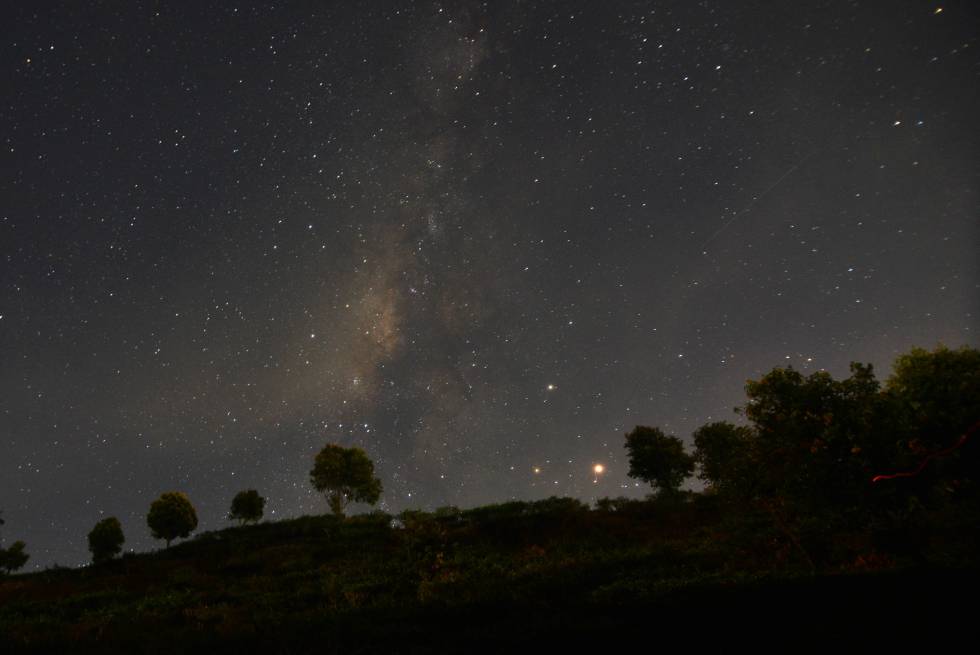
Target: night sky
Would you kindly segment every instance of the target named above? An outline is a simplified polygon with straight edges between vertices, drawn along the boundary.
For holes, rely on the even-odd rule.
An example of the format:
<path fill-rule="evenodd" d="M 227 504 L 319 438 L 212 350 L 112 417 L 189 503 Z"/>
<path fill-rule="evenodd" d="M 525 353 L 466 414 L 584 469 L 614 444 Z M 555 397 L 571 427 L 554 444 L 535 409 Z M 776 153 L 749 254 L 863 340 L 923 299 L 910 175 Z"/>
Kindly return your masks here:
<path fill-rule="evenodd" d="M 650 490 L 628 478 L 623 434 L 640 423 L 689 439 L 691 431 L 708 420 L 735 420 L 745 381 L 778 366 L 845 375 L 850 360 L 871 361 L 883 379 L 894 357 L 914 347 L 977 345 L 980 305 L 979 29 L 974 2 L 560 2 L 165 3 L 140 2 L 4 3 L 0 108 L 0 499 L 4 542 L 24 539 L 33 566 L 85 563 L 87 531 L 104 516 L 120 517 L 129 549 L 155 549 L 144 515 L 160 492 L 184 490 L 198 509 L 201 530 L 223 528 L 233 494 L 254 487 L 267 497 L 267 519 L 328 511 L 308 481 L 314 454 L 328 442 L 362 446 L 376 463 L 386 511 L 547 497 L 641 496 Z"/>

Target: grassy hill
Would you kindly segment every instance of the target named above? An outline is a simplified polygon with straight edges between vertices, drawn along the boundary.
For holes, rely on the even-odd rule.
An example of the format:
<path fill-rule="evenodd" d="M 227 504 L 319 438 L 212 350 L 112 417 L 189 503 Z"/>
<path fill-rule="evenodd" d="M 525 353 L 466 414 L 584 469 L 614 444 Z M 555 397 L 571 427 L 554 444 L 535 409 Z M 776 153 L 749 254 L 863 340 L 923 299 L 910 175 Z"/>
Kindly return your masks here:
<path fill-rule="evenodd" d="M 395 519 L 380 512 L 341 520 L 326 515 L 208 532 L 166 550 L 136 555 L 81 569 L 57 569 L 0 579 L 0 652 L 126 652 L 149 653 L 209 652 L 332 653 L 385 652 L 482 652 L 573 649 L 661 643 L 664 635 L 686 630 L 700 645 L 750 635 L 719 629 L 723 625 L 775 635 L 774 630 L 798 629 L 811 641 L 856 624 L 867 638 L 897 637 L 908 612 L 922 623 L 927 615 L 946 624 L 969 611 L 954 596 L 977 583 L 973 558 L 959 552 L 955 561 L 921 550 L 909 557 L 881 551 L 863 535 L 837 531 L 820 539 L 783 533 L 762 515 L 738 514 L 709 496 L 694 495 L 667 501 L 612 501 L 592 510 L 571 498 L 509 503 L 460 511 L 449 508 L 432 513 L 408 512 Z"/>

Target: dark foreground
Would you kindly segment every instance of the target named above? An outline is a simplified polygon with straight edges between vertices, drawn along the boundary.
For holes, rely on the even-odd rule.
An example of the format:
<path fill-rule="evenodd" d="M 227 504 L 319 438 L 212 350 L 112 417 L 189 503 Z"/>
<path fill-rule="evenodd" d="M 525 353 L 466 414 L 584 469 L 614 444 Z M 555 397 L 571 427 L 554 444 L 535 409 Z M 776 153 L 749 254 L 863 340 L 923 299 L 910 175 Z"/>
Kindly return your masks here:
<path fill-rule="evenodd" d="M 741 643 L 763 650 L 793 651 L 818 646 L 846 650 L 921 647 L 933 651 L 964 636 L 974 617 L 971 595 L 980 577 L 968 557 L 944 563 L 924 550 L 905 560 L 840 532 L 824 543 L 815 535 L 794 544 L 762 520 L 754 526 L 746 515 L 733 522 L 720 507 L 703 498 L 674 503 L 627 503 L 592 511 L 567 498 L 401 517 L 398 523 L 380 514 L 339 521 L 324 516 L 208 533 L 163 552 L 129 556 L 103 565 L 75 570 L 57 569 L 0 580 L 0 652 L 265 653 L 396 653 L 549 652 L 695 650 Z"/>

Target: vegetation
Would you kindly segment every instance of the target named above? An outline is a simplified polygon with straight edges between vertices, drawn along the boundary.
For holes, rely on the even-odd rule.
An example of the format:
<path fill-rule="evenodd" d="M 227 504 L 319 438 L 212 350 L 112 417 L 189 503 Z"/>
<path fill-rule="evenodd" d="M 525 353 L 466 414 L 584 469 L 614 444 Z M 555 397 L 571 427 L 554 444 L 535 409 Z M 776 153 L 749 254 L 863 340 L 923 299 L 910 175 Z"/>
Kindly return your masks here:
<path fill-rule="evenodd" d="M 93 563 L 98 564 L 110 560 L 120 552 L 125 539 L 119 519 L 113 517 L 109 517 L 98 522 L 88 535 L 88 544 L 92 557 Z"/>
<path fill-rule="evenodd" d="M 630 466 L 628 475 L 648 482 L 662 495 L 676 494 L 684 480 L 691 475 L 694 469 L 694 458 L 685 452 L 682 441 L 678 437 L 665 435 L 659 428 L 654 427 L 636 426 L 633 431 L 627 434 L 625 447 L 628 451 Z"/>
<path fill-rule="evenodd" d="M 168 549 L 172 540 L 179 537 L 185 538 L 196 529 L 198 521 L 195 509 L 186 495 L 180 492 L 168 492 L 162 494 L 157 500 L 152 503 L 147 518 L 147 523 L 151 530 L 153 537 L 159 539 L 165 539 Z"/>
<path fill-rule="evenodd" d="M 23 567 L 29 559 L 29 555 L 25 552 L 26 544 L 22 541 L 16 541 L 7 549 L 0 548 L 0 569 L 2 569 L 8 574 Z"/>
<path fill-rule="evenodd" d="M 229 520 L 238 520 L 241 526 L 249 522 L 258 522 L 262 517 L 266 500 L 255 489 L 249 489 L 238 493 L 233 499 L 229 516 Z"/>
<path fill-rule="evenodd" d="M 694 431 L 694 454 L 686 453 L 680 440 L 653 427 L 638 427 L 626 437 L 632 476 L 651 482 L 657 493 L 645 499 L 603 498 L 592 508 L 570 497 L 391 515 L 378 512 L 343 518 L 347 502 L 376 502 L 381 486 L 364 451 L 328 445 L 319 455 L 310 479 L 328 496 L 334 514 L 227 528 L 152 554 L 128 554 L 97 568 L 38 572 L 0 580 L 0 651 L 237 652 L 244 650 L 358 652 L 442 652 L 527 650 L 530 643 L 552 652 L 560 645 L 649 643 L 651 617 L 675 631 L 680 626 L 700 639 L 730 639 L 731 632 L 704 626 L 797 626 L 808 640 L 851 626 L 879 640 L 895 631 L 895 617 L 909 616 L 931 641 L 941 632 L 925 625 L 962 626 L 973 606 L 953 599 L 966 597 L 980 578 L 980 500 L 976 477 L 980 362 L 976 349 L 941 349 L 905 354 L 883 386 L 868 365 L 854 364 L 845 379 L 779 367 L 746 385 L 748 402 L 738 411 L 745 424 L 713 422 Z M 679 489 L 695 465 L 707 488 L 700 494 Z"/>
<path fill-rule="evenodd" d="M 885 394 L 891 402 L 890 409 L 895 415 L 896 433 L 900 439 L 899 445 L 908 455 L 900 463 L 907 463 L 909 454 L 914 459 L 954 446 L 956 437 L 963 435 L 969 430 L 977 430 L 980 423 L 980 350 L 964 348 L 954 350 L 940 348 L 933 352 L 916 349 L 898 358 L 885 385 Z M 934 462 L 934 476 L 937 480 L 941 478 L 960 487 L 977 482 L 976 476 L 980 462 L 980 450 L 975 442 L 958 449 L 956 456 Z"/>
<path fill-rule="evenodd" d="M 749 482 L 751 477 L 747 468 L 749 464 L 746 444 L 752 435 L 749 428 L 722 421 L 707 424 L 697 429 L 692 436 L 695 448 L 694 459 L 699 468 L 699 478 L 708 485 L 712 491 L 734 492 L 739 483 L 745 484 Z"/>
<path fill-rule="evenodd" d="M 969 588 L 978 580 L 962 568 L 975 563 L 977 550 L 967 551 L 957 536 L 925 543 L 921 554 L 935 565 L 960 552 L 959 569 L 950 574 L 916 572 L 914 556 L 869 550 L 869 543 L 844 539 L 813 577 L 784 536 L 758 513 L 733 518 L 713 494 L 687 494 L 684 501 L 609 499 L 597 510 L 569 498 L 507 503 L 470 509 L 404 513 L 396 518 L 379 512 L 340 519 L 326 514 L 205 533 L 156 553 L 126 555 L 97 568 L 46 570 L 0 581 L 0 651 L 173 653 L 192 652 L 525 652 L 529 643 L 547 647 L 594 640 L 608 646 L 648 638 L 651 617 L 675 628 L 794 621 L 814 632 L 857 623 L 878 639 L 913 602 L 920 627 L 929 608 L 919 598 L 946 598 L 952 589 Z"/>
<path fill-rule="evenodd" d="M 851 377 L 838 381 L 822 370 L 806 377 L 791 368 L 774 370 L 746 386 L 748 402 L 740 411 L 751 424 L 745 428 L 728 430 L 728 438 L 703 436 L 698 457 L 713 483 L 738 487 L 751 494 L 784 497 L 786 501 L 814 510 L 840 509 L 869 501 L 870 481 L 877 472 L 911 467 L 928 454 L 954 445 L 980 417 L 980 351 L 964 348 L 955 351 L 942 347 L 932 352 L 917 349 L 899 358 L 885 388 L 881 389 L 870 365 L 851 364 Z M 957 467 L 960 486 L 975 475 L 975 470 L 956 466 L 977 449 L 972 447 L 953 453 L 946 462 L 936 464 L 928 477 L 936 481 Z"/>
<path fill-rule="evenodd" d="M 8 548 L 3 548 L 0 541 L 0 567 L 7 575 L 23 567 L 29 559 L 29 555 L 25 552 L 26 544 L 22 541 L 17 540 Z M 0 528 L 6 523 L 5 522 L 0 511 Z"/>
<path fill-rule="evenodd" d="M 372 505 L 378 502 L 382 489 L 381 481 L 374 476 L 374 465 L 363 450 L 355 447 L 347 448 L 333 444 L 328 444 L 316 455 L 314 467 L 310 474 L 312 484 L 317 491 L 325 493 L 330 508 L 334 515 L 340 517 L 344 515 L 345 508 L 352 502 L 364 502 Z"/>

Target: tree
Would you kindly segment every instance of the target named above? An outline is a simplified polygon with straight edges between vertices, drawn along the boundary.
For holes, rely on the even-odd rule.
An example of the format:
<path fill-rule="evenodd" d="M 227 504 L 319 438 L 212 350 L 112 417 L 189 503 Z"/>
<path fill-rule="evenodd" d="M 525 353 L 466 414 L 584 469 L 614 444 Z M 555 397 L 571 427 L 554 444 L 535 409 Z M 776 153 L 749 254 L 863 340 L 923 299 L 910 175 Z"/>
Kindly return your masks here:
<path fill-rule="evenodd" d="M 316 455 L 314 468 L 310 471 L 311 483 L 317 491 L 325 493 L 331 510 L 337 517 L 343 517 L 345 507 L 352 501 L 374 504 L 379 500 L 382 489 L 381 481 L 374 476 L 374 464 L 363 450 L 355 447 L 347 448 L 334 444 L 328 444 Z"/>
<path fill-rule="evenodd" d="M 791 368 L 775 368 L 760 379 L 747 381 L 746 388 L 748 402 L 741 411 L 754 427 L 750 444 L 750 462 L 741 474 L 743 479 L 750 479 L 755 495 L 785 502 L 809 513 L 830 509 L 839 510 L 859 504 L 865 500 L 872 471 L 885 452 L 894 450 L 887 442 L 895 439 L 887 428 L 891 411 L 882 397 L 871 366 L 852 362 L 850 378 L 835 380 L 827 371 L 818 371 L 806 376 Z"/>
<path fill-rule="evenodd" d="M 99 563 L 111 560 L 114 556 L 120 552 L 125 539 L 119 520 L 115 517 L 108 517 L 98 522 L 88 535 L 88 546 L 93 558 L 93 563 Z"/>
<path fill-rule="evenodd" d="M 233 499 L 229 516 L 229 520 L 237 520 L 243 525 L 249 521 L 256 522 L 262 518 L 265 503 L 265 499 L 254 489 L 249 489 L 238 493 Z"/>
<path fill-rule="evenodd" d="M 27 545 L 22 541 L 15 541 L 8 550 L 0 547 L 0 569 L 4 569 L 8 574 L 15 570 L 20 569 L 29 560 L 29 555 L 23 551 Z M 0 527 L 6 523 L 2 517 L 2 512 L 0 512 Z"/>
<path fill-rule="evenodd" d="M 936 449 L 949 446 L 980 419 L 980 350 L 963 347 L 955 350 L 940 346 L 931 352 L 917 348 L 897 358 L 885 388 L 902 406 L 914 436 L 924 449 Z"/>
<path fill-rule="evenodd" d="M 886 383 L 884 395 L 891 399 L 902 422 L 902 432 L 896 440 L 897 450 L 893 471 L 878 470 L 878 473 L 893 473 L 904 470 L 913 474 L 875 476 L 877 478 L 907 478 L 901 488 L 918 496 L 926 494 L 976 501 L 980 495 L 980 488 L 976 484 L 980 461 L 980 350 L 964 347 L 953 350 L 941 345 L 931 352 L 917 348 L 898 358 Z"/>
<path fill-rule="evenodd" d="M 186 495 L 181 492 L 168 492 L 163 494 L 152 503 L 147 518 L 147 523 L 151 530 L 154 538 L 165 540 L 168 548 L 172 540 L 179 537 L 185 538 L 197 527 L 198 521 L 195 509 Z"/>
<path fill-rule="evenodd" d="M 749 427 L 735 425 L 725 421 L 706 424 L 697 429 L 693 435 L 695 447 L 694 458 L 700 469 L 699 478 L 707 483 L 716 491 L 733 492 L 743 487 L 750 470 L 750 454 L 753 432 Z"/>
<path fill-rule="evenodd" d="M 626 442 L 625 446 L 629 454 L 630 464 L 628 476 L 641 479 L 653 486 L 659 495 L 675 494 L 684 480 L 692 474 L 694 469 L 694 458 L 685 452 L 682 441 L 678 437 L 666 435 L 657 427 L 636 426 L 633 431 L 625 435 Z"/>
<path fill-rule="evenodd" d="M 15 541 L 8 550 L 0 548 L 0 569 L 4 569 L 8 574 L 15 570 L 20 569 L 29 560 L 29 555 L 24 552 L 26 545 L 23 541 Z"/>

